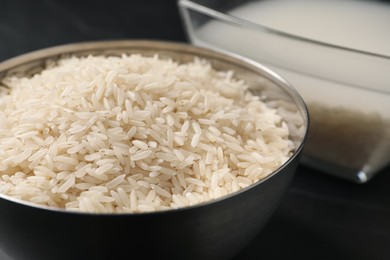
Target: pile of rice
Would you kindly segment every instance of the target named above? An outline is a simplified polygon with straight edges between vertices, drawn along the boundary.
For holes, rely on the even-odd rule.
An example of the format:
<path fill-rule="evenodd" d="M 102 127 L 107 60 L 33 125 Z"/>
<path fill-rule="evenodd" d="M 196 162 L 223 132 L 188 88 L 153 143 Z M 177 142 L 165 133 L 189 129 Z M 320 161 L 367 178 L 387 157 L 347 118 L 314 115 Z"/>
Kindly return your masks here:
<path fill-rule="evenodd" d="M 80 58 L 75 57 L 65 58 L 32 77 L 9 77 L 4 79 L 0 97 L 0 193 L 19 199 L 42 205 L 76 211 L 113 213 L 122 212 L 145 212 L 183 207 L 208 201 L 242 189 L 262 179 L 274 171 L 291 156 L 294 146 L 290 140 L 288 128 L 276 111 L 249 92 L 245 82 L 236 79 L 231 71 L 216 71 L 207 61 L 196 59 L 192 63 L 180 64 L 172 60 L 162 60 L 158 56 L 150 57 L 135 55 L 116 57 L 92 56 Z"/>

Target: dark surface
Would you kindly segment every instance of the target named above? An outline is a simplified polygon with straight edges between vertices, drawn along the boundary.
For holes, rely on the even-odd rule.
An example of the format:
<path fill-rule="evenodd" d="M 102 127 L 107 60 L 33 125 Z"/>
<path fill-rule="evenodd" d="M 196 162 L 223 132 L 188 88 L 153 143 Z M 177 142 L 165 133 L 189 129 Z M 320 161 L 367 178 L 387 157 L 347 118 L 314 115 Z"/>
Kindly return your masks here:
<path fill-rule="evenodd" d="M 238 255 L 236 259 L 330 259 L 390 259 L 390 191 L 388 187 L 390 182 L 390 167 L 383 171 L 368 183 L 359 185 L 322 174 L 301 165 L 281 205 L 264 230 L 257 236 L 253 242 Z M 62 1 L 38 0 L 34 1 L 2 0 L 0 4 L 0 61 L 33 50 L 65 43 L 95 40 L 120 39 L 157 39 L 186 42 L 186 38 L 178 12 L 176 1 L 157 0 L 127 1 Z M 8 259 L 0 253 L 0 260 Z"/>

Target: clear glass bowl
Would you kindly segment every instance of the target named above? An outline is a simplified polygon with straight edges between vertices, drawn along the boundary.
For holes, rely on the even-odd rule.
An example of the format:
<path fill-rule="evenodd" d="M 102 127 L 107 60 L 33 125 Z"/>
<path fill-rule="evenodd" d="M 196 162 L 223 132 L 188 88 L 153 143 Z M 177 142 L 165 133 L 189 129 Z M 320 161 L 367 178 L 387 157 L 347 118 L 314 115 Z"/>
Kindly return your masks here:
<path fill-rule="evenodd" d="M 303 155 L 302 162 L 306 165 L 327 173 L 360 183 L 366 182 L 390 163 L 390 53 L 385 53 L 379 49 L 369 50 L 351 47 L 347 44 L 321 40 L 281 30 L 280 27 L 273 27 L 266 23 L 269 16 L 276 15 L 278 20 L 286 24 L 295 22 L 293 16 L 287 17 L 275 7 L 269 8 L 270 4 L 278 1 L 192 0 L 180 0 L 178 4 L 189 39 L 194 45 L 223 50 L 245 56 L 269 67 L 281 75 L 299 91 L 308 106 L 311 120 L 308 139 Z M 390 4 L 382 1 L 379 8 L 385 12 L 390 12 Z M 363 31 L 365 21 L 360 21 L 359 28 Z M 307 5 L 301 10 L 303 15 L 309 9 Z M 359 39 L 358 43 L 365 44 L 364 39 Z M 369 6 L 363 10 L 372 11 L 379 6 L 371 10 Z M 325 30 L 316 35 L 326 35 Z M 268 8 L 261 11 L 261 4 Z M 354 1 L 338 1 L 350 4 Z M 337 22 L 329 20 L 324 22 L 328 23 Z M 294 3 L 302 4 L 302 0 Z M 348 7 L 340 5 L 340 9 Z M 385 29 L 388 24 L 383 24 Z"/>

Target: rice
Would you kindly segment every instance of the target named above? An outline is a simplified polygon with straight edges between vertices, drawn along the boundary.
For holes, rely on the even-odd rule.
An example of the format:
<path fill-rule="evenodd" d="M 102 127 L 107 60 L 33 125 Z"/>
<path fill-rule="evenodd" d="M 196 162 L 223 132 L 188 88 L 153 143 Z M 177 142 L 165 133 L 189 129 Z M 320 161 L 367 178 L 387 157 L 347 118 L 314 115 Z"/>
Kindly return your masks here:
<path fill-rule="evenodd" d="M 196 59 L 192 62 L 181 64 L 175 61 L 132 54 L 119 57 L 88 56 L 63 58 L 53 65 L 30 77 L 8 77 L 3 80 L 0 95 L 0 192 L 11 197 L 50 207 L 56 207 L 74 211 L 114 213 L 127 212 L 133 213 L 172 209 L 194 205 L 218 198 L 246 187 L 268 176 L 290 157 L 294 149 L 288 130 L 277 110 L 269 107 L 257 96 L 251 94 L 246 83 L 235 78 L 231 71 L 217 71 L 205 60 Z"/>

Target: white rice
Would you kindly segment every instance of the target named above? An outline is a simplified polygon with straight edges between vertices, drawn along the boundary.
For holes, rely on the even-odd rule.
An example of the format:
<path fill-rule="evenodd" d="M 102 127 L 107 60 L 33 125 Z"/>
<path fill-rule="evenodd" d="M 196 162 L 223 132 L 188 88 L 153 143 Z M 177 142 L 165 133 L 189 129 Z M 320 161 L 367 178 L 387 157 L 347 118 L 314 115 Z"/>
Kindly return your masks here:
<path fill-rule="evenodd" d="M 196 59 L 192 63 L 180 64 L 171 60 L 162 60 L 158 56 L 124 55 L 120 57 L 91 56 L 82 58 L 73 57 L 60 60 L 54 65 L 31 77 L 8 77 L 3 80 L 0 97 L 0 192 L 9 196 L 42 205 L 78 211 L 115 213 L 124 212 L 145 212 L 183 207 L 200 203 L 220 197 L 250 185 L 269 175 L 291 156 L 294 146 L 289 139 L 289 132 L 280 115 L 255 96 L 251 94 L 245 82 L 235 79 L 233 72 L 215 71 L 207 61 Z"/>

